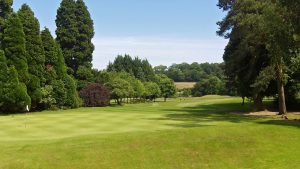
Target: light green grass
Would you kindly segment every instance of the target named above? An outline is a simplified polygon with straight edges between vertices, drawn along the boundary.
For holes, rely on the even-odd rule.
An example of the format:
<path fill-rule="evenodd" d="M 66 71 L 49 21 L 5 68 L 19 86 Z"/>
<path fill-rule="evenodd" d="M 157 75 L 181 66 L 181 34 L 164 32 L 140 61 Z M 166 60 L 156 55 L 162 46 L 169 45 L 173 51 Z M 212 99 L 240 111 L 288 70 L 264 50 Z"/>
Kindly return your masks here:
<path fill-rule="evenodd" d="M 4 116 L 0 116 L 0 169 L 10 168 L 15 169 L 57 169 L 61 168 L 74 169 L 94 169 L 98 168 L 109 169 L 185 169 L 214 168 L 219 169 L 226 168 L 230 169 L 237 168 L 295 169 L 300 168 L 300 123 L 295 121 L 282 121 L 276 118 L 261 118 L 232 114 L 231 112 L 241 112 L 249 110 L 249 106 L 241 107 L 241 99 L 237 98 L 218 96 L 207 96 L 209 97 L 197 98 L 179 99 L 166 102 L 127 105 L 122 107 L 92 108 L 83 108 L 74 110 L 58 111 L 49 111 L 37 113 Z"/>

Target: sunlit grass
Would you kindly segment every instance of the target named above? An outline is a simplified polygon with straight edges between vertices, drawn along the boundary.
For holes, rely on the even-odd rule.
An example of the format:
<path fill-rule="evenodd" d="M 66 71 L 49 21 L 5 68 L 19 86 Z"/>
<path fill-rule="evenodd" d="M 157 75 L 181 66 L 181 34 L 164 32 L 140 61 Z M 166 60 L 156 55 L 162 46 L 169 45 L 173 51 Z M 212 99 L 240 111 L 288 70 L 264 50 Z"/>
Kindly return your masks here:
<path fill-rule="evenodd" d="M 251 117 L 235 114 L 239 112 L 244 112 L 250 109 L 250 105 L 242 106 L 240 98 L 236 98 L 221 96 L 208 96 L 201 98 L 173 99 L 167 102 L 132 104 L 119 107 L 93 108 L 83 108 L 74 110 L 54 111 L 14 115 L 0 116 L 0 169 L 12 168 L 47 169 L 67 168 L 78 169 L 111 168 L 132 169 L 136 168 L 155 169 L 173 169 L 226 168 L 230 169 L 235 168 L 299 168 L 300 164 L 299 158 L 300 154 L 300 125 L 298 121 L 283 121 L 277 118 L 265 118 Z"/>

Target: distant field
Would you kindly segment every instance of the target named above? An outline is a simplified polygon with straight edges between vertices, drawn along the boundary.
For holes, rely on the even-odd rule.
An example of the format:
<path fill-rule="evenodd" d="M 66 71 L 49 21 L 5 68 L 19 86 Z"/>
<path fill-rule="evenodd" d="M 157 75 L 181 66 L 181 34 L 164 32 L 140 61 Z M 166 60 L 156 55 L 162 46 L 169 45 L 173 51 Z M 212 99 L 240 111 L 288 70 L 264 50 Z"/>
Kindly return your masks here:
<path fill-rule="evenodd" d="M 197 82 L 175 82 L 176 88 L 179 89 L 192 89 L 196 83 Z"/>
<path fill-rule="evenodd" d="M 132 104 L 119 107 L 91 108 L 82 108 L 73 110 L 51 111 L 14 115 L 0 115 L 0 169 L 94 169 L 98 168 L 109 169 L 232 169 L 238 168 L 285 169 L 297 169 L 300 165 L 300 121 L 283 121 L 276 117 L 264 118 L 252 117 L 241 115 L 237 112 L 244 112 L 249 110 L 249 105 L 241 106 L 241 98 L 221 96 L 206 96 L 201 98 L 172 99 L 167 102 L 159 101 L 155 103 Z"/>

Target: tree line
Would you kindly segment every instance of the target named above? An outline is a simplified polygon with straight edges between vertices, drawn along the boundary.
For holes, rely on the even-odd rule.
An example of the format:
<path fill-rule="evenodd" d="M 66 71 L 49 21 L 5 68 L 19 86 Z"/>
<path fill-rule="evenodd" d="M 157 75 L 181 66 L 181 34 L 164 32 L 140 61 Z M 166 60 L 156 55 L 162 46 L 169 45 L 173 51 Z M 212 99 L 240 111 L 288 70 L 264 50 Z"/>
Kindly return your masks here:
<path fill-rule="evenodd" d="M 164 74 L 175 81 L 176 82 L 198 82 L 201 80 L 206 79 L 211 76 L 215 76 L 221 79 L 224 77 L 223 64 L 219 63 L 211 63 L 213 64 L 207 63 L 197 63 L 195 62 L 191 64 L 186 63 L 176 64 L 174 64 L 168 67 L 168 66 L 161 65 L 154 67 L 154 72 L 158 74 Z"/>
<path fill-rule="evenodd" d="M 176 88 L 173 80 L 169 78 L 165 75 L 159 74 L 155 74 L 153 69 L 150 63 L 145 59 L 141 59 L 138 57 L 133 58 L 129 55 L 123 55 L 125 56 L 120 55 L 116 57 L 114 61 L 108 65 L 106 70 L 103 71 L 93 70 L 94 83 L 102 84 L 108 88 L 112 94 L 109 96 L 117 102 L 117 104 L 132 103 L 150 101 L 155 101 L 156 98 L 163 97 L 166 102 L 167 98 L 173 97 L 176 93 Z"/>
<path fill-rule="evenodd" d="M 219 28 L 218 35 L 229 39 L 223 58 L 225 63 L 224 68 L 230 86 L 234 86 L 237 90 L 240 96 L 249 98 L 253 100 L 255 105 L 255 110 L 264 110 L 263 99 L 266 96 L 273 96 L 277 98 L 279 110 L 280 114 L 286 114 L 287 110 L 287 105 L 290 107 L 297 104 L 297 97 L 300 90 L 300 60 L 299 51 L 300 47 L 299 42 L 300 24 L 299 20 L 300 8 L 300 1 L 294 0 L 226 0 L 219 0 L 218 7 L 228 13 L 222 21 L 218 22 Z"/>
<path fill-rule="evenodd" d="M 188 96 L 192 96 L 197 97 L 207 95 L 230 95 L 234 96 L 237 95 L 236 89 L 231 87 L 227 85 L 227 79 L 224 70 L 224 63 L 199 63 L 195 62 L 191 64 L 185 63 L 178 64 L 174 64 L 168 67 L 163 65 L 161 65 L 154 67 L 154 72 L 157 74 L 163 74 L 174 80 L 176 82 L 196 82 L 195 86 L 191 89 L 182 89 L 178 91 L 179 96 L 187 97 Z"/>
<path fill-rule="evenodd" d="M 86 6 L 82 0 L 72 1 L 74 0 L 63 0 L 60 7 L 57 12 L 56 25 L 57 23 L 56 38 L 55 40 L 47 27 L 41 31 L 39 22 L 34 13 L 27 4 L 23 4 L 17 12 L 12 10 L 13 0 L 7 0 L 0 3 L 0 62 L 1 66 L 0 83 L 0 112 L 23 112 L 27 106 L 34 111 L 48 109 L 52 107 L 63 108 L 75 108 L 80 106 L 81 102 L 77 92 L 78 86 L 82 86 L 92 74 L 91 64 L 92 58 L 92 53 L 94 48 L 91 40 L 94 34 L 93 29 L 93 24 Z"/>

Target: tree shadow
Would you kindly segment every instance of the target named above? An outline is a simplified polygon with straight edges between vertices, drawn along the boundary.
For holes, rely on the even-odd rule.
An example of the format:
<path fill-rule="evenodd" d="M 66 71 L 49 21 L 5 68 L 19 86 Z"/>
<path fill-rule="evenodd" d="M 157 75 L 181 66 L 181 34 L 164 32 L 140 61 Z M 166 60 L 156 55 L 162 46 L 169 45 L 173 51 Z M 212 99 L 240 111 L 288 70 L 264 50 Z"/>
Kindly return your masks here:
<path fill-rule="evenodd" d="M 259 124 L 274 125 L 283 126 L 287 126 L 300 128 L 300 121 L 298 120 L 265 120 L 267 121 L 256 122 Z"/>
<path fill-rule="evenodd" d="M 271 119 L 267 117 L 250 116 L 244 115 L 251 112 L 251 105 L 247 104 L 243 106 L 239 103 L 221 103 L 217 104 L 200 105 L 192 107 L 184 107 L 177 109 L 163 109 L 162 111 L 166 112 L 165 116 L 161 118 L 152 118 L 152 120 L 157 120 L 176 121 L 181 123 L 179 124 L 166 124 L 168 125 L 175 126 L 183 128 L 199 127 L 212 126 L 208 123 L 213 122 L 224 122 L 239 123 L 250 122 L 259 124 L 278 125 L 289 126 L 300 127 L 300 121 L 296 121 L 282 120 L 278 118 L 277 120 Z"/>

